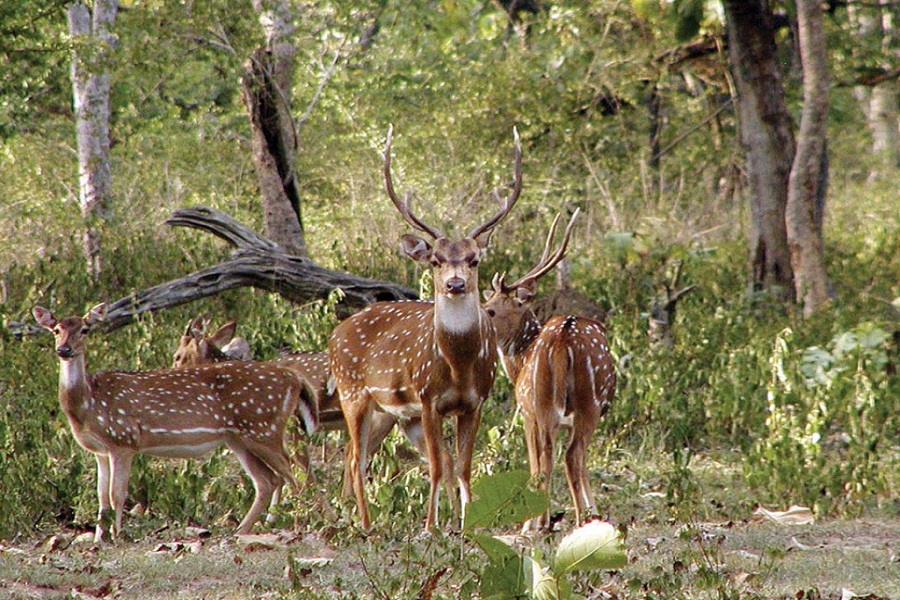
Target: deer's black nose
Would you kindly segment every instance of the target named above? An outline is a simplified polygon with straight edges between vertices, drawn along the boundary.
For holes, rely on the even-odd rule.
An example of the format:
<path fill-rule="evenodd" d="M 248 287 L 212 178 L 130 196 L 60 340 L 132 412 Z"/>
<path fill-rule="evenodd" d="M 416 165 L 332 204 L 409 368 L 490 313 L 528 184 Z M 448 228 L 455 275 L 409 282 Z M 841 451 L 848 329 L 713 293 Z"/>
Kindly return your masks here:
<path fill-rule="evenodd" d="M 62 358 L 71 358 L 74 354 L 72 348 L 67 345 L 59 346 L 56 351 L 58 356 Z"/>
<path fill-rule="evenodd" d="M 462 294 L 466 292 L 466 283 L 464 279 L 457 277 L 453 277 L 446 281 L 446 289 L 449 294 Z"/>

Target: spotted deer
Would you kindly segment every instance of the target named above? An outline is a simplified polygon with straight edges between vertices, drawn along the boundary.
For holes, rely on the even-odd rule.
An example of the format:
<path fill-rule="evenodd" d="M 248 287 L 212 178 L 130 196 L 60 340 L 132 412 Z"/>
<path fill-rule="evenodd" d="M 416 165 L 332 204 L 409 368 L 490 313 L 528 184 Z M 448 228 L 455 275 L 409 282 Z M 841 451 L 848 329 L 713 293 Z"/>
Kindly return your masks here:
<path fill-rule="evenodd" d="M 95 540 L 103 540 L 110 507 L 115 511 L 110 533 L 114 539 L 121 532 L 123 511 L 133 457 L 136 453 L 175 458 L 197 458 L 223 445 L 233 452 L 252 481 L 255 489 L 255 500 L 236 530 L 238 534 L 248 533 L 285 482 L 298 487 L 283 440 L 286 422 L 301 401 L 297 378 L 287 369 L 262 363 L 226 362 L 194 367 L 136 372 L 112 371 L 92 374 L 87 371 L 86 356 L 87 338 L 92 329 L 104 320 L 108 306 L 100 303 L 81 318 L 75 316 L 58 319 L 48 310 L 39 306 L 32 309 L 36 322 L 54 334 L 57 354 L 60 360 L 59 400 L 77 442 L 95 456 L 97 465 L 99 509 Z M 304 426 L 309 430 L 315 429 L 315 413 L 309 408 Z"/>
<path fill-rule="evenodd" d="M 435 301 L 384 302 L 373 304 L 337 325 L 329 344 L 330 365 L 349 432 L 347 459 L 361 526 L 368 530 L 370 521 L 364 486 L 368 459 L 367 448 L 373 427 L 399 420 L 408 438 L 421 450 L 429 463 L 430 489 L 425 522 L 426 532 L 436 527 L 439 487 L 442 478 L 448 484 L 455 509 L 457 504 L 452 481 L 457 476 L 463 511 L 470 498 L 471 463 L 476 431 L 480 423 L 482 403 L 492 388 L 497 359 L 496 343 L 493 326 L 479 303 L 478 265 L 486 251 L 492 229 L 507 215 L 520 195 L 522 184 L 521 150 L 517 133 L 515 139 L 514 184 L 504 201 L 496 189 L 493 194 L 503 206 L 489 219 L 459 239 L 450 239 L 440 230 L 426 224 L 410 211 L 411 193 L 401 202 L 394 189 L 391 174 L 392 130 L 389 130 L 384 154 L 384 175 L 387 194 L 404 219 L 414 228 L 432 237 L 433 244 L 415 235 L 402 236 L 402 248 L 408 257 L 432 267 Z M 451 416 L 456 416 L 456 459 L 454 464 L 443 443 L 442 420 Z"/>
<path fill-rule="evenodd" d="M 173 367 L 192 366 L 214 362 L 221 362 L 229 360 L 239 360 L 246 361 L 254 359 L 249 344 L 244 337 L 235 337 L 237 324 L 235 320 L 228 321 L 213 333 L 207 334 L 207 330 L 209 326 L 209 317 L 201 316 L 190 321 L 186 327 L 173 358 Z"/>
<path fill-rule="evenodd" d="M 283 351 L 274 360 L 275 364 L 288 368 L 303 381 L 303 392 L 318 408 L 318 423 L 321 430 L 347 430 L 336 392 L 329 383 L 330 373 L 328 366 L 328 356 L 326 352 L 301 352 Z M 245 338 L 235 338 L 236 322 L 231 320 L 211 334 L 207 334 L 208 322 L 207 317 L 199 317 L 189 322 L 174 354 L 173 367 L 195 366 L 236 359 L 228 350 L 228 345 Z M 369 446 L 369 456 L 376 451 L 393 426 L 393 421 L 381 420 L 372 433 Z M 353 495 L 346 463 L 342 496 L 349 497 Z M 310 475 L 310 460 L 308 454 L 301 450 L 298 459 L 306 473 Z M 243 360 L 251 360 L 249 353 Z"/>
<path fill-rule="evenodd" d="M 565 471 L 575 508 L 576 523 L 581 524 L 585 517 L 596 512 L 585 462 L 585 454 L 600 418 L 609 408 L 615 392 L 616 377 L 604 324 L 581 316 L 552 316 L 541 326 L 532 309 L 537 282 L 564 258 L 578 210 L 567 227 L 562 241 L 555 251 L 550 252 L 559 216 L 553 222 L 541 259 L 537 265 L 515 282 L 507 284 L 504 275 L 495 275 L 484 307 L 495 326 L 504 369 L 514 386 L 515 398 L 522 410 L 531 475 L 540 479 L 542 488 L 549 492 L 554 458 L 555 439 L 560 428 L 570 429 L 570 440 L 565 459 Z M 544 515 L 525 524 L 524 530 L 550 526 L 548 510 Z"/>

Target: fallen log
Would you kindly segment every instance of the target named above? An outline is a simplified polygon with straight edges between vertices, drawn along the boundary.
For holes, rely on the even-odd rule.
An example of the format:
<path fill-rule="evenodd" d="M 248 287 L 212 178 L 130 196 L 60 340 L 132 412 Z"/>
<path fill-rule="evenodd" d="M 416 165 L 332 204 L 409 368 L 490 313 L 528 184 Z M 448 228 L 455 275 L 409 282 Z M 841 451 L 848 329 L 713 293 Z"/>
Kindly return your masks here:
<path fill-rule="evenodd" d="M 236 248 L 228 260 L 185 276 L 132 294 L 111 303 L 103 327 L 108 332 L 126 324 L 142 313 L 173 307 L 240 287 L 252 287 L 276 293 L 294 303 L 303 304 L 316 300 L 325 299 L 336 289 L 340 289 L 344 296 L 338 305 L 338 312 L 347 315 L 373 302 L 414 299 L 418 297 L 414 290 L 396 283 L 369 279 L 321 267 L 309 259 L 288 254 L 276 244 L 233 219 L 230 215 L 212 208 L 198 206 L 176 210 L 166 221 L 167 225 L 190 227 L 209 232 L 224 240 Z"/>

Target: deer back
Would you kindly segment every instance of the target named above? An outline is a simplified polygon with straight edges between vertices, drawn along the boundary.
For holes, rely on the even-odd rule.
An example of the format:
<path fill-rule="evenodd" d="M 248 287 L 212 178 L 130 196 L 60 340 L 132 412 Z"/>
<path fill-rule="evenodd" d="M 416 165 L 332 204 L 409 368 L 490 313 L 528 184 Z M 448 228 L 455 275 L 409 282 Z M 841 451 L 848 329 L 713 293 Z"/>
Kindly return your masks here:
<path fill-rule="evenodd" d="M 523 409 L 539 411 L 551 408 L 542 405 L 554 398 L 558 404 L 553 407 L 561 418 L 576 412 L 580 415 L 594 415 L 594 420 L 607 411 L 613 399 L 616 381 L 615 370 L 608 345 L 605 326 L 601 323 L 585 317 L 567 316 L 558 316 L 549 319 L 524 356 L 521 372 L 516 380 L 516 398 L 523 402 Z M 539 393 L 538 388 L 542 385 L 554 392 L 549 396 Z"/>
<path fill-rule="evenodd" d="M 328 362 L 328 356 L 326 352 L 285 352 L 276 357 L 275 363 L 290 370 L 305 382 L 310 392 L 316 399 L 320 412 L 339 410 L 339 405 L 337 396 L 329 386 L 330 374 Z"/>
<path fill-rule="evenodd" d="M 206 437 L 212 440 L 227 434 L 260 442 L 280 441 L 287 421 L 300 401 L 300 384 L 291 372 L 276 366 L 247 362 L 223 362 L 198 367 L 140 372 L 113 371 L 97 373 L 91 379 L 91 400 L 95 409 L 92 413 L 93 423 L 85 423 L 86 429 L 94 429 L 101 436 L 108 436 L 116 445 L 133 447 L 151 453 L 166 454 L 166 448 L 172 444 L 179 445 L 181 436 Z M 309 430 L 315 428 L 314 420 L 307 418 L 303 426 Z M 313 418 L 314 412 L 306 410 Z"/>

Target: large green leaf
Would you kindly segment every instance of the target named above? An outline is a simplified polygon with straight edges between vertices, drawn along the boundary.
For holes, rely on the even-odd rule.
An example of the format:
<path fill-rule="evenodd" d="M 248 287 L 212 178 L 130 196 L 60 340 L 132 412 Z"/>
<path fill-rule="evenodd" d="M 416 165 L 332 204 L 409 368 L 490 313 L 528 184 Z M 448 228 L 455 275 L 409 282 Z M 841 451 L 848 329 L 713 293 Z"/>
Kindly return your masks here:
<path fill-rule="evenodd" d="M 520 523 L 545 511 L 549 502 L 546 494 L 528 488 L 529 472 L 519 470 L 499 473 L 481 479 L 472 487 L 473 500 L 467 505 L 463 528 L 467 533 L 478 527 L 491 527 Z"/>
<path fill-rule="evenodd" d="M 531 582 L 530 596 L 535 600 L 568 600 L 574 597 L 570 582 L 565 578 L 560 576 L 551 568 L 543 563 L 537 553 L 533 553 L 531 557 L 525 557 L 524 561 L 526 573 Z"/>
<path fill-rule="evenodd" d="M 528 580 L 522 556 L 508 545 L 494 537 L 482 534 L 475 534 L 470 537 L 485 553 L 489 560 L 481 575 L 480 593 L 483 599 L 502 600 L 524 597 L 527 593 Z"/>
<path fill-rule="evenodd" d="M 575 530 L 561 540 L 554 560 L 553 569 L 559 576 L 575 570 L 604 569 L 617 569 L 627 565 L 627 556 L 624 546 L 624 542 L 619 531 L 608 522 L 596 520 L 590 522 Z"/>

